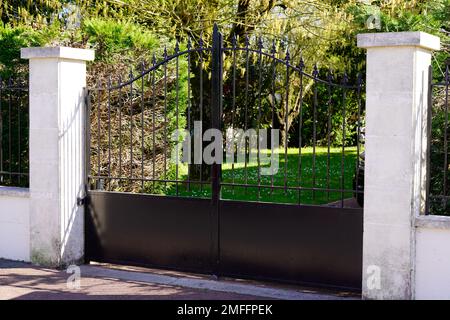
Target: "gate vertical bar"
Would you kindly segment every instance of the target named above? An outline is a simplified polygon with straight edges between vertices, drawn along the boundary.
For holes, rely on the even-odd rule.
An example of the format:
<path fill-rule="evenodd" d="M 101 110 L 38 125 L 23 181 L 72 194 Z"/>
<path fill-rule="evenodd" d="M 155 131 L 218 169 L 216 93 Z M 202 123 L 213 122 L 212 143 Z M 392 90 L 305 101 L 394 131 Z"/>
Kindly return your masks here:
<path fill-rule="evenodd" d="M 2 107 L 3 87 L 3 82 L 1 76 L 0 77 L 0 183 L 2 183 L 4 178 L 3 171 L 3 120 Z"/>
<path fill-rule="evenodd" d="M 213 129 L 221 130 L 222 96 L 222 74 L 223 68 L 222 53 L 223 41 L 222 36 L 218 29 L 218 27 L 215 23 L 213 31 L 212 46 L 212 75 L 211 79 L 212 83 L 211 90 L 211 124 Z M 219 156 L 215 154 L 216 159 L 211 168 L 212 209 L 211 212 L 211 244 L 212 270 L 214 274 L 218 275 L 220 245 L 219 244 L 219 212 L 220 190 L 221 163 L 217 163 Z"/>
<path fill-rule="evenodd" d="M 83 91 L 84 97 L 85 109 L 84 120 L 84 129 L 83 127 L 85 146 L 85 155 L 83 168 L 84 170 L 84 193 L 83 198 L 77 199 L 78 205 L 83 205 L 84 209 L 84 214 L 89 211 L 89 192 L 91 188 L 91 183 L 90 179 L 91 171 L 91 107 L 92 109 L 91 100 L 91 92 L 86 86 Z M 84 254 L 84 263 L 89 264 L 91 260 L 89 248 L 89 242 L 86 237 L 89 233 L 88 226 L 87 228 L 88 223 L 85 222 L 83 228 L 84 235 L 85 239 L 83 246 Z"/>
<path fill-rule="evenodd" d="M 91 158 L 91 120 L 90 116 L 91 108 L 91 98 L 90 96 L 91 92 L 86 88 L 84 88 L 85 110 L 85 121 L 84 125 L 85 143 L 85 162 L 84 166 L 85 192 L 84 196 L 87 197 L 90 186 L 89 176 L 91 173 L 91 162 L 90 164 Z"/>

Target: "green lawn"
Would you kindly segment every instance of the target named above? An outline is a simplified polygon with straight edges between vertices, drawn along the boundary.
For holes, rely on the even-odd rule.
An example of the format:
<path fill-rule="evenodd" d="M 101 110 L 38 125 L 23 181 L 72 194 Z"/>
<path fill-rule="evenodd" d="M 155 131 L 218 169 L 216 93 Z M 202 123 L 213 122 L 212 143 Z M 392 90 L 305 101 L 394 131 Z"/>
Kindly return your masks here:
<path fill-rule="evenodd" d="M 247 163 L 246 167 L 244 163 L 231 164 L 226 162 L 222 167 L 222 183 L 246 184 L 251 187 L 222 185 L 221 198 L 226 199 L 284 203 L 297 203 L 308 204 L 321 204 L 328 203 L 353 196 L 352 192 L 345 193 L 319 190 L 300 190 L 285 189 L 285 175 L 287 188 L 300 186 L 304 188 L 314 188 L 340 189 L 342 181 L 341 169 L 342 159 L 344 163 L 344 172 L 343 179 L 344 189 L 353 190 L 352 181 L 356 166 L 357 152 L 356 147 L 346 147 L 343 160 L 342 155 L 342 148 L 331 148 L 329 156 L 329 170 L 327 170 L 328 152 L 327 147 L 316 147 L 315 158 L 315 181 L 313 181 L 313 148 L 301 148 L 301 175 L 298 174 L 300 157 L 298 148 L 289 148 L 287 154 L 287 165 L 285 169 L 285 156 L 283 147 L 278 150 L 279 160 L 279 168 L 277 173 L 273 175 L 260 175 L 260 184 L 268 187 L 258 187 L 258 167 L 256 161 Z M 191 184 L 188 191 L 186 184 L 178 184 L 178 195 L 196 197 L 211 197 L 211 189 L 209 185 L 203 185 L 202 191 L 198 184 Z M 166 194 L 171 195 L 176 195 L 176 184 L 171 184 L 168 188 Z M 180 168 L 180 173 L 186 180 L 186 170 Z M 269 168 L 269 163 L 260 166 Z M 267 154 L 271 150 L 263 150 Z"/>

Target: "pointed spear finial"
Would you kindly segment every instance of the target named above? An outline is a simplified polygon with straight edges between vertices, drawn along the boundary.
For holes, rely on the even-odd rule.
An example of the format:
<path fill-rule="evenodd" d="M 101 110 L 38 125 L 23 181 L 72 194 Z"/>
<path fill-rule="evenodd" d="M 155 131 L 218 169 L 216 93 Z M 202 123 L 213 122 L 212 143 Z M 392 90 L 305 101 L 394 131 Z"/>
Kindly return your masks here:
<path fill-rule="evenodd" d="M 314 64 L 313 72 L 312 74 L 314 78 L 317 78 L 319 73 L 317 63 Z"/>
<path fill-rule="evenodd" d="M 166 59 L 168 55 L 167 51 L 167 47 L 166 46 L 164 47 L 163 58 Z"/>
<path fill-rule="evenodd" d="M 305 66 L 304 62 L 303 57 L 300 57 L 299 68 L 302 72 Z"/>
<path fill-rule="evenodd" d="M 188 37 L 187 48 L 189 50 L 191 50 L 192 46 L 192 44 L 191 37 Z"/>
<path fill-rule="evenodd" d="M 333 71 L 331 68 L 328 70 L 327 76 L 327 80 L 330 84 L 333 80 Z"/>
<path fill-rule="evenodd" d="M 156 56 L 154 52 L 153 54 L 152 59 L 152 63 L 154 67 L 156 64 Z"/>
<path fill-rule="evenodd" d="M 343 76 L 342 83 L 344 85 L 345 85 L 347 84 L 349 79 L 347 74 L 345 71 Z"/>
<path fill-rule="evenodd" d="M 271 54 L 274 55 L 275 55 L 276 51 L 276 47 L 275 40 L 272 41 Z"/>
<path fill-rule="evenodd" d="M 235 48 L 236 48 L 237 41 L 236 36 L 235 32 L 234 34 L 233 32 L 232 41 L 232 47 Z"/>
<path fill-rule="evenodd" d="M 263 46 L 263 43 L 261 35 L 258 39 L 257 46 L 258 44 L 258 49 L 261 50 L 262 50 Z"/>
<path fill-rule="evenodd" d="M 245 44 L 246 48 L 248 48 L 250 43 L 249 42 L 249 37 L 247 33 L 245 36 Z"/>
<path fill-rule="evenodd" d="M 287 47 L 286 52 L 285 59 L 287 63 L 290 59 L 290 53 L 288 48 Z"/>
<path fill-rule="evenodd" d="M 179 51 L 179 43 L 177 39 L 175 46 L 175 53 L 176 55 Z"/>
<path fill-rule="evenodd" d="M 129 76 L 130 79 L 133 79 L 134 75 L 133 77 L 133 72 L 132 67 L 130 67 Z"/>
<path fill-rule="evenodd" d="M 445 62 L 446 66 L 445 75 L 445 82 L 448 83 L 449 81 L 450 74 L 449 76 L 450 70 L 450 58 L 447 58 Z"/>
<path fill-rule="evenodd" d="M 361 86 L 363 82 L 363 80 L 362 73 L 360 72 L 358 72 L 357 77 L 357 82 L 358 86 Z"/>

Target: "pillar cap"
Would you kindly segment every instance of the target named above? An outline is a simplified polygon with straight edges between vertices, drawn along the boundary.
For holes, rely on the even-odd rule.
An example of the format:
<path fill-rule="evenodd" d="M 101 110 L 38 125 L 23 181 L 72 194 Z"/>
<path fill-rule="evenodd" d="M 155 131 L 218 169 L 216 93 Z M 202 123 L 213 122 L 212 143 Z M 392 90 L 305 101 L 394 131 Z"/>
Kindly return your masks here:
<path fill-rule="evenodd" d="M 440 50 L 440 38 L 436 36 L 423 32 L 418 31 L 416 32 L 395 32 L 377 33 L 373 33 L 357 34 L 357 46 L 361 48 L 388 47 L 408 46 L 417 47 L 430 50 Z"/>
<path fill-rule="evenodd" d="M 77 48 L 65 47 L 29 47 L 27 48 L 21 48 L 21 58 L 24 59 L 49 58 L 56 58 L 76 60 L 85 61 L 93 61 L 95 57 L 95 50 Z"/>

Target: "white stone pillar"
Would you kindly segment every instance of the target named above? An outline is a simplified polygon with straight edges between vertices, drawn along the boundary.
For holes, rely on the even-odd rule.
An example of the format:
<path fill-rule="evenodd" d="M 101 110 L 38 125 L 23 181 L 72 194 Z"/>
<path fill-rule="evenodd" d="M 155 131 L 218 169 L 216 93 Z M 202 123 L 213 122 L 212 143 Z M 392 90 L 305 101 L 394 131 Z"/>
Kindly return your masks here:
<path fill-rule="evenodd" d="M 29 60 L 29 85 L 30 133 L 29 144 L 30 166 L 30 253 L 31 261 L 38 264 L 49 266 L 63 265 L 82 260 L 84 253 L 84 226 L 83 207 L 77 204 L 77 197 L 84 196 L 84 130 L 85 108 L 84 89 L 86 85 L 86 61 L 94 60 L 94 52 L 90 50 L 61 47 L 49 47 L 45 48 L 22 48 L 21 57 Z"/>
<path fill-rule="evenodd" d="M 401 32 L 397 33 L 375 33 L 358 35 L 358 47 L 367 49 L 366 115 L 364 232 L 363 241 L 363 297 L 367 299 L 413 299 L 415 246 L 414 229 L 414 218 L 420 214 L 423 208 L 425 184 L 426 139 L 428 98 L 428 74 L 431 61 L 431 52 L 440 48 L 440 38 L 421 32 Z"/>

